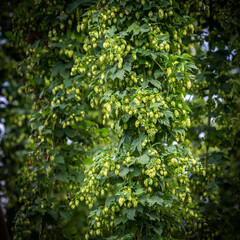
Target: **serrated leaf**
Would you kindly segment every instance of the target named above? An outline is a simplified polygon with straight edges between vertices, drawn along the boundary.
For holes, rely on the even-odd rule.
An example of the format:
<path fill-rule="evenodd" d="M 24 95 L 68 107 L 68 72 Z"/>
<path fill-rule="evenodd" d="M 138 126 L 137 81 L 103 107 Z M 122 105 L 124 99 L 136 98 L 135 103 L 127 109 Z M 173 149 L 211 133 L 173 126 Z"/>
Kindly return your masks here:
<path fill-rule="evenodd" d="M 154 231 L 159 235 L 157 236 L 162 236 L 163 228 L 164 228 L 164 224 L 160 223 L 160 226 L 157 228 L 154 227 Z"/>
<path fill-rule="evenodd" d="M 132 176 L 135 177 L 136 177 L 140 176 L 142 171 L 141 168 L 135 167 L 133 173 L 132 171 Z"/>
<path fill-rule="evenodd" d="M 174 119 L 174 117 L 173 113 L 169 110 L 162 110 L 162 111 L 165 116 L 165 117 Z"/>
<path fill-rule="evenodd" d="M 140 137 L 136 139 L 132 142 L 131 147 L 131 152 L 134 152 L 136 148 L 137 148 L 140 153 L 142 150 L 142 146 Z"/>
<path fill-rule="evenodd" d="M 130 120 L 130 115 L 128 114 L 124 114 L 122 117 L 122 119 L 125 123 L 128 122 L 129 118 Z"/>
<path fill-rule="evenodd" d="M 193 63 L 191 62 L 189 63 L 188 63 L 185 65 L 189 68 L 198 70 L 197 66 Z"/>
<path fill-rule="evenodd" d="M 169 39 L 169 35 L 158 35 L 157 37 L 159 41 L 164 41 L 169 42 L 170 40 Z"/>
<path fill-rule="evenodd" d="M 136 208 L 129 208 L 128 210 L 128 208 L 124 210 L 123 213 L 123 214 L 127 216 L 127 219 L 131 220 L 135 220 L 135 217 L 134 219 L 136 212 Z"/>
<path fill-rule="evenodd" d="M 165 73 L 166 72 L 159 70 L 161 69 L 157 69 L 154 73 L 154 78 L 159 79 L 157 78 L 162 77 Z"/>
<path fill-rule="evenodd" d="M 119 238 L 116 236 L 112 236 L 110 237 L 109 237 L 105 240 L 115 240 Z"/>
<path fill-rule="evenodd" d="M 144 24 L 141 26 L 140 27 L 140 31 L 142 34 L 146 32 L 149 32 L 150 30 L 150 26 L 149 28 L 148 24 L 144 23 L 146 24 Z"/>
<path fill-rule="evenodd" d="M 125 31 L 121 31 L 119 34 L 119 38 L 123 38 L 129 34 Z"/>
<path fill-rule="evenodd" d="M 64 68 L 64 64 L 61 62 L 56 62 L 53 68 L 52 69 L 51 77 L 55 77 L 56 75 L 60 73 L 60 71 Z"/>
<path fill-rule="evenodd" d="M 117 78 L 121 80 L 124 79 L 125 74 L 125 70 L 124 69 L 120 69 L 122 70 L 119 70 L 112 75 L 112 80 L 115 80 Z"/>
<path fill-rule="evenodd" d="M 144 193 L 144 189 L 142 188 L 140 188 L 136 190 L 135 193 L 137 195 L 142 195 L 140 194 Z"/>
<path fill-rule="evenodd" d="M 161 50 L 160 55 L 166 58 L 167 60 L 169 58 L 168 53 L 164 51 L 162 51 Z"/>
<path fill-rule="evenodd" d="M 43 134 L 52 134 L 52 130 L 51 129 L 47 129 L 43 131 Z"/>
<path fill-rule="evenodd" d="M 36 40 L 32 46 L 32 48 L 37 48 L 39 45 L 41 41 L 42 43 L 42 40 Z"/>
<path fill-rule="evenodd" d="M 150 108 L 155 108 L 163 105 L 163 104 L 159 102 L 160 103 L 155 103 L 151 105 L 150 104 Z"/>
<path fill-rule="evenodd" d="M 157 54 L 153 52 L 150 52 L 150 54 L 154 61 L 155 60 L 157 59 Z"/>
<path fill-rule="evenodd" d="M 160 6 L 163 8 L 166 7 L 170 4 L 169 1 L 165 0 L 163 0 L 160 2 Z"/>
<path fill-rule="evenodd" d="M 116 226 L 120 224 L 120 222 L 121 224 L 123 219 L 120 217 L 118 217 L 114 219 L 114 225 Z"/>
<path fill-rule="evenodd" d="M 183 135 L 185 131 L 183 130 L 185 129 L 180 128 L 176 128 L 175 127 L 174 132 L 179 133 L 181 134 L 179 135 Z"/>
<path fill-rule="evenodd" d="M 168 118 L 164 117 L 163 118 L 159 118 L 158 121 L 159 123 L 167 126 L 168 127 L 170 127 L 170 123 Z"/>
<path fill-rule="evenodd" d="M 155 204 L 157 203 L 157 204 L 162 206 L 163 204 L 163 199 L 157 196 L 153 196 L 149 199 L 147 199 L 147 201 L 149 205 L 149 207 L 151 207 Z"/>
<path fill-rule="evenodd" d="M 150 157 L 146 154 L 143 155 L 137 158 L 138 162 L 144 165 L 148 163 L 149 163 Z"/>
<path fill-rule="evenodd" d="M 156 212 L 150 212 L 145 214 L 148 215 L 150 219 L 151 220 L 156 221 L 154 220 L 159 220 L 159 218 Z"/>
<path fill-rule="evenodd" d="M 157 80 L 153 79 L 150 79 L 149 82 L 159 89 L 163 88 L 161 86 L 161 82 Z"/>
<path fill-rule="evenodd" d="M 127 32 L 129 32 L 133 31 L 133 35 L 138 35 L 140 31 L 140 27 L 137 22 L 132 23 L 129 27 L 128 26 Z"/>
<path fill-rule="evenodd" d="M 107 39 L 108 38 L 112 38 L 117 30 L 118 29 L 114 26 L 110 27 L 112 28 L 109 28 L 106 34 Z"/>
<path fill-rule="evenodd" d="M 124 169 L 120 170 L 119 175 L 120 176 L 123 178 L 129 173 L 129 168 L 125 168 L 127 167 L 123 168 Z"/>
<path fill-rule="evenodd" d="M 145 204 L 147 200 L 147 196 L 146 195 L 142 195 L 139 200 L 143 206 L 144 204 L 145 206 Z"/>
<path fill-rule="evenodd" d="M 123 66 L 123 70 L 128 71 L 126 72 L 130 72 L 132 68 L 129 62 L 126 62 Z"/>

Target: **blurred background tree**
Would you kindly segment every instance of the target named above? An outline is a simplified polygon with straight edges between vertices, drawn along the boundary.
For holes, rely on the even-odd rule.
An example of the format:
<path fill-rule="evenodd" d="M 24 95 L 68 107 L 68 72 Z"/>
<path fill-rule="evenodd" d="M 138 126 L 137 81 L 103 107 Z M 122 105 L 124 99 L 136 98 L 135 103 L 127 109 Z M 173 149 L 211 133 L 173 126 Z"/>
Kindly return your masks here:
<path fill-rule="evenodd" d="M 33 146 L 30 140 L 30 123 L 29 123 L 32 106 L 31 99 L 31 95 L 27 96 L 22 89 L 23 84 L 17 72 L 17 65 L 19 61 L 21 61 L 24 55 L 23 49 L 15 43 L 11 42 L 12 38 L 12 27 L 13 9 L 19 1 L 3 1 L 0 11 L 0 74 L 1 78 L 0 83 L 0 110 L 1 114 L 0 119 L 0 199 L 1 206 L 5 214 L 9 231 L 11 234 L 11 229 L 16 212 L 20 206 L 18 200 L 21 194 L 19 186 L 16 183 L 16 179 L 18 175 L 18 171 L 25 165 L 27 153 Z"/>
<path fill-rule="evenodd" d="M 192 144 L 191 148 L 195 156 L 199 156 L 207 175 L 199 177 L 193 176 L 196 195 L 196 199 L 200 199 L 201 212 L 207 217 L 208 226 L 198 233 L 200 239 L 240 239 L 240 233 L 239 229 L 240 215 L 240 148 L 240 70 L 239 66 L 240 62 L 240 5 L 238 1 L 193 1 L 186 4 L 191 16 L 197 20 L 195 24 L 195 34 L 192 38 L 187 40 L 190 44 L 189 52 L 195 57 L 195 61 L 200 70 L 200 72 L 196 80 L 193 84 L 192 94 L 190 104 L 192 111 L 192 125 L 188 135 L 188 139 Z"/>

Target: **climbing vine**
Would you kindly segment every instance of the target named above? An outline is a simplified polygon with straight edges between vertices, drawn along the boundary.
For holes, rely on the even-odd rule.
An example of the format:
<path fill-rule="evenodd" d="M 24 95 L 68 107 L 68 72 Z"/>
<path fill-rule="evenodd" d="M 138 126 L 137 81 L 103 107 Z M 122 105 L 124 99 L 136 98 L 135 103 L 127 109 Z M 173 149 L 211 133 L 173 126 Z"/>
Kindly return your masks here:
<path fill-rule="evenodd" d="M 182 52 L 183 46 L 181 38 L 193 33 L 193 18 L 180 16 L 178 2 L 166 1 L 101 1 L 98 5 L 90 8 L 77 28 L 79 32 L 83 31 L 86 35 L 84 47 L 85 53 L 82 57 L 76 58 L 71 74 L 76 76 L 86 72 L 91 81 L 92 91 L 90 95 L 92 108 L 100 104 L 104 110 L 103 124 L 109 119 L 113 120 L 111 128 L 119 137 L 117 144 L 103 149 L 96 154 L 77 195 L 70 203 L 73 209 L 83 201 L 92 210 L 90 213 L 89 230 L 85 237 L 87 239 L 97 238 L 110 239 L 154 239 L 162 237 L 168 239 L 172 239 L 191 234 L 201 221 L 201 217 L 196 206 L 192 201 L 188 175 L 197 162 L 190 153 L 180 144 L 184 139 L 186 127 L 191 125 L 188 115 L 190 110 L 184 99 L 185 94 L 191 87 L 191 82 L 197 69 L 189 55 Z"/>

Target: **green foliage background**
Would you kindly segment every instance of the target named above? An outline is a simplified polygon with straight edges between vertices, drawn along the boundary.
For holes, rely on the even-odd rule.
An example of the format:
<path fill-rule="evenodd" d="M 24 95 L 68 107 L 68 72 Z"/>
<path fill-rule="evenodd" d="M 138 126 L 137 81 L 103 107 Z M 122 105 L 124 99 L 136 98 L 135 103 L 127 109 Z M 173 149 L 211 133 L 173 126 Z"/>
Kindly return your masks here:
<path fill-rule="evenodd" d="M 191 89 L 182 92 L 192 95 L 192 100 L 187 102 L 191 110 L 191 125 L 185 139 L 174 132 L 168 143 L 175 140 L 191 151 L 198 164 L 193 166 L 188 173 L 190 193 L 194 205 L 190 207 L 201 217 L 193 220 L 192 231 L 187 222 L 181 221 L 177 225 L 180 229 L 176 228 L 164 217 L 159 218 L 151 213 L 155 204 L 156 209 L 164 210 L 159 193 L 153 188 L 154 195 L 149 195 L 142 187 L 137 190 L 140 196 L 147 196 L 149 202 L 142 204 L 145 211 L 136 213 L 134 209 L 126 206 L 120 229 L 116 226 L 112 231 L 107 229 L 106 235 L 132 239 L 240 239 L 238 224 L 240 220 L 239 206 L 240 200 L 239 190 L 240 138 L 239 125 L 240 100 L 239 91 L 240 74 L 239 63 L 240 29 L 239 25 L 240 7 L 237 1 L 172 1 L 152 1 L 120 2 L 102 1 L 101 3 L 77 0 L 71 3 L 67 1 L 4 1 L 0 16 L 1 38 L 5 40 L 0 44 L 1 67 L 1 95 L 8 99 L 8 104 L 1 109 L 1 121 L 5 126 L 5 134 L 1 142 L 0 163 L 0 179 L 6 182 L 0 185 L 1 199 L 8 199 L 6 210 L 7 225 L 13 239 L 83 239 L 89 231 L 89 214 L 93 217 L 95 213 L 80 199 L 82 183 L 96 153 L 115 157 L 115 146 L 120 147 L 126 141 L 130 146 L 131 158 L 141 158 L 143 135 L 138 138 L 128 115 L 123 116 L 123 127 L 125 134 L 129 127 L 131 138 L 119 141 L 117 135 L 122 133 L 111 129 L 118 115 L 109 120 L 105 113 L 109 106 L 97 103 L 106 101 L 112 107 L 116 103 L 104 87 L 117 92 L 120 80 L 128 70 L 126 64 L 111 77 L 119 81 L 115 86 L 108 83 L 99 86 L 99 81 L 93 81 L 92 75 L 96 69 L 88 62 L 88 57 L 101 61 L 101 47 L 93 48 L 96 36 L 88 35 L 97 29 L 99 24 L 93 13 L 93 26 L 88 21 L 92 16 L 91 10 L 106 11 L 105 4 L 116 7 L 122 5 L 120 11 L 129 22 L 128 32 L 134 36 L 146 36 L 149 28 L 136 22 L 141 15 L 141 8 L 135 9 L 139 5 L 145 6 L 144 11 L 149 13 L 145 17 L 147 22 L 154 22 L 155 12 L 152 17 L 150 11 L 155 5 L 167 12 L 172 11 L 180 16 L 186 16 L 194 26 L 194 33 L 181 35 L 181 47 L 171 48 L 170 54 L 174 55 L 178 49 L 192 56 L 197 67 L 189 67 L 191 73 L 196 75 L 191 84 Z M 153 70 L 157 70 L 155 60 L 159 61 L 158 51 L 153 49 L 148 52 L 139 47 L 136 59 L 143 69 L 148 69 L 147 59 Z M 111 195 L 117 196 L 115 188 L 103 187 L 104 192 L 92 209 L 112 203 Z M 106 38 L 111 38 L 120 32 L 125 39 L 124 30 L 117 28 L 123 23 L 117 22 L 117 27 L 112 27 L 113 22 L 106 22 Z M 173 36 L 177 23 L 167 19 L 163 25 L 168 33 L 161 41 Z M 125 178 L 133 166 L 123 166 L 121 161 L 119 177 L 110 182 L 112 187 L 118 181 Z M 149 84 L 150 92 L 154 87 L 161 89 L 162 76 L 156 74 Z M 139 231 L 141 222 L 144 230 L 158 225 L 157 235 L 151 236 Z M 173 195 L 171 199 L 176 216 L 182 221 L 184 209 L 178 209 Z M 173 115 L 166 115 L 172 125 L 162 120 L 164 134 L 172 129 Z M 182 57 L 186 70 L 189 59 Z M 111 21 L 115 18 L 110 11 L 107 16 Z M 126 83 L 125 87 L 133 88 L 135 84 Z M 183 151 L 179 149 L 174 153 L 177 157 Z M 149 161 L 147 154 L 141 161 Z M 123 150 L 122 157 L 130 150 Z M 166 49 L 159 52 L 169 54 Z M 137 222 L 133 220 L 141 215 Z M 152 38 L 149 43 L 154 45 Z"/>

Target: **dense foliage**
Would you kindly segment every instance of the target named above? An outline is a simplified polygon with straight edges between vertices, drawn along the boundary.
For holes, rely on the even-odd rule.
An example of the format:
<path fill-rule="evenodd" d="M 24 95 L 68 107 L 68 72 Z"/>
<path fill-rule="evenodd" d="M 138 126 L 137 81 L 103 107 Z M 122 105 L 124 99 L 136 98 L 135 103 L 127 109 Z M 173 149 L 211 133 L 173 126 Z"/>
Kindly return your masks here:
<path fill-rule="evenodd" d="M 1 101 L 9 103 L 1 105 L 1 120 L 5 127 L 5 134 L 1 144 L 1 176 L 7 183 L 0 188 L 9 202 L 7 211 L 8 225 L 13 239 L 163 239 L 239 239 L 239 203 L 239 28 L 236 23 L 239 19 L 239 7 L 236 1 L 185 1 L 166 0 L 152 1 L 105 1 L 38 1 L 22 1 L 18 4 L 9 0 L 0 23 L 3 41 L 1 45 L 1 71 L 3 78 L 1 85 Z M 13 27 L 11 23 L 13 14 Z"/>

